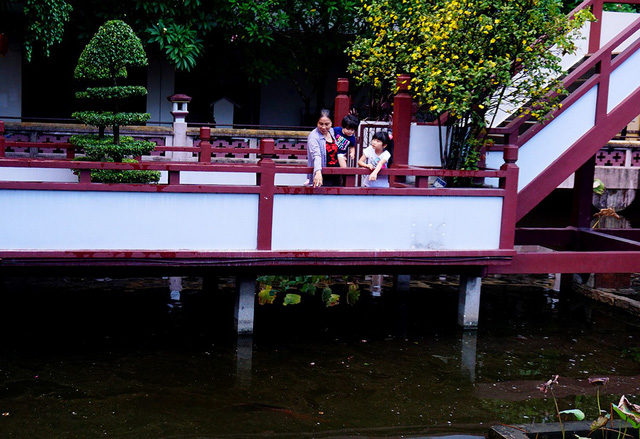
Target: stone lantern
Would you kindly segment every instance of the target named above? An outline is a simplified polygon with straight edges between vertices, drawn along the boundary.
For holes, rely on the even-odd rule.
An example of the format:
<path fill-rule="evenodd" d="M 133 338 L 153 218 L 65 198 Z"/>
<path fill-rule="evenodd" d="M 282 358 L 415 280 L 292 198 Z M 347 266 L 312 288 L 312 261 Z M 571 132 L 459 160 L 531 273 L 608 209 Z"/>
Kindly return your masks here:
<path fill-rule="evenodd" d="M 167 98 L 172 104 L 172 109 L 171 113 L 174 117 L 174 123 L 185 123 L 185 118 L 188 113 L 188 104 L 192 99 L 191 97 L 184 94 L 175 94 Z"/>
<path fill-rule="evenodd" d="M 175 94 L 167 98 L 172 104 L 172 109 L 171 113 L 174 118 L 173 127 L 173 137 L 172 146 L 192 146 L 193 142 L 187 135 L 187 125 L 185 118 L 188 113 L 188 104 L 192 98 L 184 94 Z M 188 158 L 192 154 L 182 152 L 174 152 L 170 155 L 175 160 L 183 160 Z"/>

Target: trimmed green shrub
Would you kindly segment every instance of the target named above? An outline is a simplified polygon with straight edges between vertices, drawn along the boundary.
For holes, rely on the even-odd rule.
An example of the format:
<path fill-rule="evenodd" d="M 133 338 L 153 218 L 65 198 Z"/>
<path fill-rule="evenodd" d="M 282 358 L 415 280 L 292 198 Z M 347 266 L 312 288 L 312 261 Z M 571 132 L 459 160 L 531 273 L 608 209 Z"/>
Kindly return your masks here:
<path fill-rule="evenodd" d="M 155 183 L 159 182 L 161 175 L 160 171 L 142 170 L 127 170 L 123 171 L 107 169 L 93 169 L 91 172 L 91 182 L 110 183 Z M 138 163 L 138 161 L 134 159 L 123 159 L 122 163 Z M 81 161 L 87 161 L 88 157 L 78 157 L 73 160 Z M 88 160 L 93 161 L 115 162 L 111 159 L 104 160 Z M 74 174 L 79 176 L 79 171 L 75 169 Z"/>
<path fill-rule="evenodd" d="M 144 96 L 148 93 L 143 86 L 118 86 L 118 80 L 128 77 L 127 67 L 147 66 L 147 59 L 142 44 L 129 25 L 120 20 L 112 20 L 104 24 L 83 50 L 74 73 L 74 78 L 98 82 L 98 86 L 90 87 L 76 94 L 77 99 L 89 100 L 96 110 L 74 112 L 71 116 L 88 125 L 98 127 L 99 135 L 79 135 L 70 137 L 70 143 L 85 150 L 86 160 L 126 162 L 135 157 L 148 153 L 154 149 L 155 143 L 148 141 L 135 140 L 129 136 L 120 136 L 119 126 L 145 123 L 151 116 L 147 113 L 120 112 L 119 107 L 124 100 L 134 97 Z M 92 181 L 111 183 L 134 183 L 157 182 L 160 174 L 155 171 L 137 171 L 96 170 L 91 173 Z M 113 132 L 113 136 L 105 136 L 104 129 L 111 126 Z"/>

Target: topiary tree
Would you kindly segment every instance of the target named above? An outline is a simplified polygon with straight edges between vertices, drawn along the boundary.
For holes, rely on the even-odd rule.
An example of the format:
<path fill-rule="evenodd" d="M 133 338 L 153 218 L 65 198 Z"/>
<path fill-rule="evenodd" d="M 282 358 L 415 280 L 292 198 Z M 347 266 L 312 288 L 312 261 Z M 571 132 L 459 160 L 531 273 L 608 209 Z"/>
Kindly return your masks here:
<path fill-rule="evenodd" d="M 77 98 L 90 101 L 96 110 L 75 112 L 71 116 L 88 125 L 98 127 L 99 131 L 98 135 L 77 135 L 70 138 L 71 143 L 83 149 L 88 160 L 93 161 L 138 162 L 132 158 L 152 151 L 155 145 L 152 141 L 136 140 L 129 136 L 120 136 L 119 126 L 145 123 L 151 116 L 147 113 L 119 112 L 119 107 L 126 99 L 147 95 L 147 90 L 141 86 L 118 86 L 118 81 L 127 77 L 127 67 L 147 66 L 147 58 L 140 40 L 134 33 L 130 26 L 119 20 L 112 20 L 104 24 L 83 50 L 74 73 L 74 78 L 95 82 L 99 86 L 87 88 L 85 91 L 76 93 Z M 91 175 L 92 181 L 141 183 L 158 181 L 160 177 L 159 171 L 128 171 L 94 170 Z M 108 126 L 112 129 L 113 135 L 105 135 L 105 130 Z"/>

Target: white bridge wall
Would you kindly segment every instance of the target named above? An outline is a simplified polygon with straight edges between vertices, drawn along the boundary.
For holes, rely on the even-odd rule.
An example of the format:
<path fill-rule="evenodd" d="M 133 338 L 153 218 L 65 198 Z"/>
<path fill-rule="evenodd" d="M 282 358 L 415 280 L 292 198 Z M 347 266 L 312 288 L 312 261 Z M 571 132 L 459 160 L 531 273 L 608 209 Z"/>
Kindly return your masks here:
<path fill-rule="evenodd" d="M 0 218 L 0 250 L 101 250 L 180 251 L 255 250 L 257 246 L 258 194 L 164 193 L 16 190 L 0 190 L 0 203 L 3 207 L 3 214 Z M 401 196 L 389 195 L 276 195 L 274 202 L 273 233 L 273 250 L 490 250 L 499 248 L 502 197 Z"/>
<path fill-rule="evenodd" d="M 472 250 L 499 249 L 502 197 L 404 196 L 382 195 L 359 196 L 355 195 L 276 195 L 274 202 L 274 224 L 281 226 L 275 228 L 272 245 L 275 250 L 303 249 L 370 250 Z"/>
<path fill-rule="evenodd" d="M 102 192 L 0 190 L 0 203 L 3 207 L 3 213 L 0 217 L 0 249 L 11 250 L 117 250 L 132 249 L 155 250 L 190 250 L 255 249 L 257 240 L 257 210 L 258 194 L 233 195 L 229 194 Z"/>

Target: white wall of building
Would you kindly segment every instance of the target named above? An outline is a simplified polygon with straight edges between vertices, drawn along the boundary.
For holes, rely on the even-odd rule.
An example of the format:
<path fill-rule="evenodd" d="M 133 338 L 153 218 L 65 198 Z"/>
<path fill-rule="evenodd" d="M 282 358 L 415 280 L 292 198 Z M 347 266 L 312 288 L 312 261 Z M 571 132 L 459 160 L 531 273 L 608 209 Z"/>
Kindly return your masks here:
<path fill-rule="evenodd" d="M 10 47 L 9 51 L 4 57 L 0 57 L 0 116 L 5 117 L 22 117 L 22 51 Z"/>
<path fill-rule="evenodd" d="M 149 60 L 149 64 L 147 72 L 147 111 L 150 115 L 150 122 L 172 122 L 173 118 L 171 114 L 172 107 L 172 103 L 168 101 L 167 97 L 174 95 L 175 75 L 175 69 L 165 60 L 159 60 Z M 153 126 L 153 123 L 148 124 Z"/>

